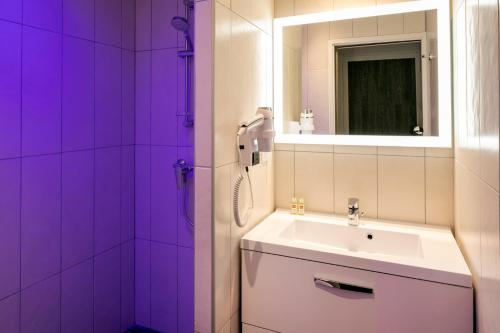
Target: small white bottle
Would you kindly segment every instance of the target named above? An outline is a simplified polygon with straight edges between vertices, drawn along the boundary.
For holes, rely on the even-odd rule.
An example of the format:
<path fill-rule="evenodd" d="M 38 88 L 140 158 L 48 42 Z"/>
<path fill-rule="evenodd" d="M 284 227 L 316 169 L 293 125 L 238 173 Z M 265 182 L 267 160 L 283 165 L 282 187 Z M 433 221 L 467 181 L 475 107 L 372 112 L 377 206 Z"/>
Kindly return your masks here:
<path fill-rule="evenodd" d="M 305 202 L 303 198 L 300 198 L 298 202 L 298 206 L 297 211 L 298 209 L 298 215 L 304 215 L 305 213 Z"/>
<path fill-rule="evenodd" d="M 295 197 L 292 198 L 291 207 L 291 214 L 297 214 L 298 211 L 297 198 Z"/>
<path fill-rule="evenodd" d="M 314 122 L 314 115 L 312 109 L 304 109 L 302 113 L 301 111 L 300 118 L 300 122 L 301 134 L 312 134 L 315 129 Z"/>

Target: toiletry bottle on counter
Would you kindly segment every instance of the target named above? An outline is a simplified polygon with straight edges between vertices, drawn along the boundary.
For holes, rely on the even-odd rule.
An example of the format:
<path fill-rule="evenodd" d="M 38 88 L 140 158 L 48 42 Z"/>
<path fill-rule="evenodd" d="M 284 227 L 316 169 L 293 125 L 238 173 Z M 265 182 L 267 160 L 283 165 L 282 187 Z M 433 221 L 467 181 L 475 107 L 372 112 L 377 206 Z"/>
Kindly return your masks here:
<path fill-rule="evenodd" d="M 314 115 L 312 109 L 304 109 L 300 116 L 300 122 L 301 134 L 313 134 L 314 128 L 315 130 L 314 121 Z"/>
<path fill-rule="evenodd" d="M 305 202 L 303 198 L 300 198 L 298 202 L 298 214 L 300 215 L 304 215 L 305 213 Z"/>
<path fill-rule="evenodd" d="M 297 198 L 293 197 L 292 199 L 291 206 L 291 214 L 296 214 L 298 213 L 298 209 Z"/>

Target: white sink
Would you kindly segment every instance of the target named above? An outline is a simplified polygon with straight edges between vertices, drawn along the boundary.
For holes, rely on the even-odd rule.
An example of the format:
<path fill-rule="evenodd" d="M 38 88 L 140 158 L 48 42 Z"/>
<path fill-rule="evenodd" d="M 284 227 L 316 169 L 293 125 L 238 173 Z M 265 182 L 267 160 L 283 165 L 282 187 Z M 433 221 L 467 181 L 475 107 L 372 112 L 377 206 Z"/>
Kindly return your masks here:
<path fill-rule="evenodd" d="M 386 255 L 405 257 L 422 257 L 422 253 L 420 236 L 415 233 L 377 229 L 371 227 L 367 225 L 356 226 L 350 226 L 346 224 L 344 220 L 332 219 L 332 221 L 315 221 L 298 219 L 287 226 L 279 236 L 288 240 L 346 250 L 352 252 L 376 253 Z"/>
<path fill-rule="evenodd" d="M 362 218 L 360 226 L 348 226 L 346 217 L 321 214 L 308 214 L 304 216 L 291 215 L 286 211 L 277 210 L 242 238 L 241 245 L 242 249 L 343 266 L 437 282 L 470 288 L 472 284 L 471 274 L 449 228 L 401 222 L 391 222 Z"/>

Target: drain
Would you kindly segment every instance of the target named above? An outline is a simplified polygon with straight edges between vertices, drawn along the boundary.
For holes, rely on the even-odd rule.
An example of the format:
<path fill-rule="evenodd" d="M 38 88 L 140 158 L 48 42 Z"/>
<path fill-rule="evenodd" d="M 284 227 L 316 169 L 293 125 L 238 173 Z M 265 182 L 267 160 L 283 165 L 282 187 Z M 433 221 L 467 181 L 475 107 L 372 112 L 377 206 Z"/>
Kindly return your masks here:
<path fill-rule="evenodd" d="M 373 238 L 373 235 L 371 234 L 367 234 L 367 238 L 370 240 L 374 239 Z"/>

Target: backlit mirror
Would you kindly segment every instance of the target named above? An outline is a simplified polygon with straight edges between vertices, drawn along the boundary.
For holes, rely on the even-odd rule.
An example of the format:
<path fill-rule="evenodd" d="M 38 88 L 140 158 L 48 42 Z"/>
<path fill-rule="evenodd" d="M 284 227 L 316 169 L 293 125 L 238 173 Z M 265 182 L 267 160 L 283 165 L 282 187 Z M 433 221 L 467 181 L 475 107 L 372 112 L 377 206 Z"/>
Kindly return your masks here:
<path fill-rule="evenodd" d="M 275 123 L 277 131 L 277 142 L 296 143 L 446 147 L 451 145 L 450 43 L 449 16 L 447 1 L 412 1 L 353 10 L 346 10 L 275 19 Z"/>

